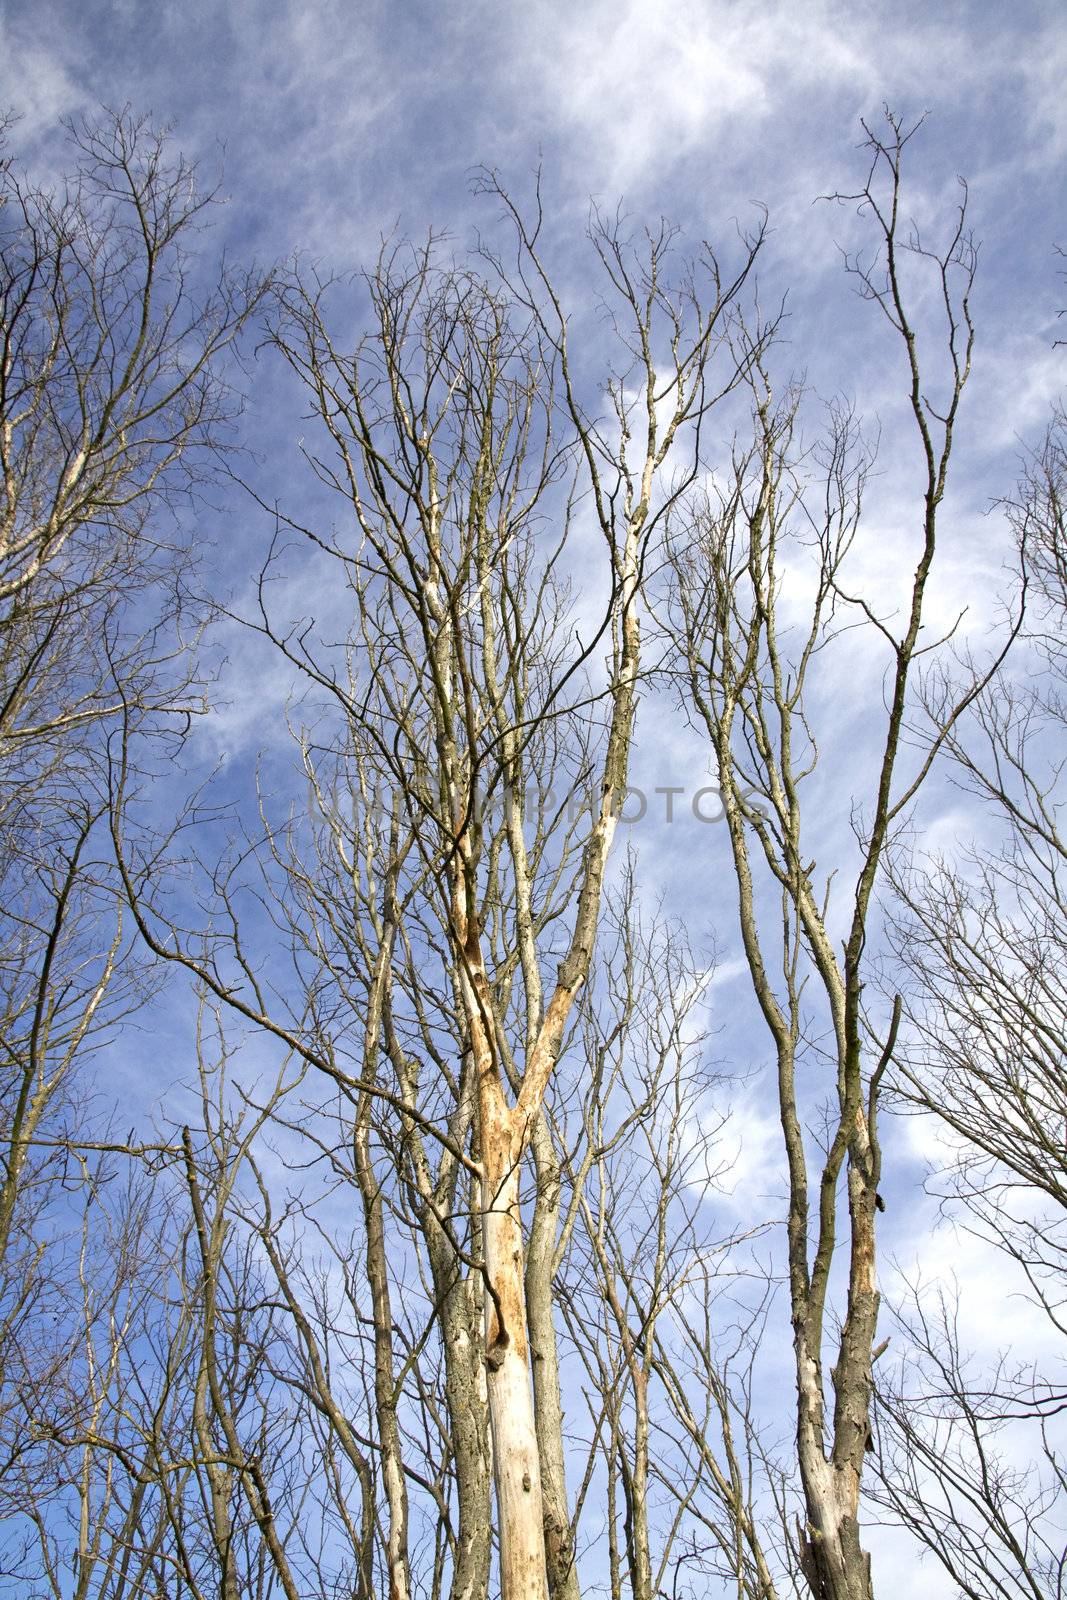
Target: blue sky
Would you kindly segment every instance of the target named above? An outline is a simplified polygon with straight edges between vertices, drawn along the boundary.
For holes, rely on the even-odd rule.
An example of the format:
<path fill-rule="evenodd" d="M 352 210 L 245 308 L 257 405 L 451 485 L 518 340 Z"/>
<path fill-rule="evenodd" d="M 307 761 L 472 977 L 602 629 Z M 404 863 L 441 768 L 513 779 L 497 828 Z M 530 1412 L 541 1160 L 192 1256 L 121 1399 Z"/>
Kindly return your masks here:
<path fill-rule="evenodd" d="M 358 254 L 398 217 L 416 232 L 430 220 L 456 228 L 467 212 L 467 172 L 477 162 L 497 163 L 514 179 L 543 153 L 557 205 L 583 205 L 594 192 L 698 226 L 761 198 L 794 248 L 808 232 L 810 199 L 836 181 L 858 118 L 888 100 L 903 112 L 932 111 L 931 143 L 949 170 L 966 169 L 975 186 L 979 231 L 996 216 L 1018 264 L 1047 253 L 1067 131 L 1059 93 L 1067 60 L 1067 31 L 1056 3 L 900 5 L 670 3 L 666 0 L 564 5 L 555 0 L 510 7 L 482 0 L 445 4 L 112 3 L 36 2 L 0 6 L 0 98 L 23 111 L 29 138 L 82 105 L 128 100 L 174 122 L 186 149 L 205 154 L 225 145 L 234 237 L 268 255 L 295 247 Z"/>
<path fill-rule="evenodd" d="M 943 213 L 963 172 L 971 184 L 971 220 L 983 249 L 975 306 L 980 333 L 975 379 L 967 404 L 980 455 L 967 469 L 976 509 L 1003 488 L 1018 438 L 1040 431 L 1063 366 L 1053 346 L 1057 307 L 1067 299 L 1054 246 L 1067 238 L 1061 178 L 1067 147 L 1067 22 L 1058 3 L 902 5 L 651 0 L 427 3 L 188 3 L 10 0 L 0 6 L 0 103 L 22 113 L 14 141 L 42 167 L 61 159 L 53 133 L 61 115 L 126 102 L 173 124 L 179 144 L 211 172 L 222 159 L 228 204 L 216 225 L 220 239 L 239 256 L 271 261 L 298 251 L 339 271 L 368 264 L 384 232 L 421 235 L 431 224 L 454 234 L 459 248 L 487 215 L 470 193 L 470 171 L 480 163 L 494 164 L 521 194 L 540 159 L 558 241 L 557 271 L 572 263 L 576 300 L 588 280 L 582 235 L 589 199 L 624 204 L 636 219 L 667 215 L 691 242 L 728 237 L 734 219 L 750 221 L 756 201 L 768 206 L 773 231 L 761 270 L 768 295 L 789 289 L 788 353 L 822 395 L 845 389 L 882 420 L 901 390 L 872 322 L 842 281 L 837 244 L 850 238 L 851 215 L 815 199 L 859 176 L 859 117 L 877 117 L 885 100 L 906 118 L 929 112 L 910 191 L 918 215 Z"/>
<path fill-rule="evenodd" d="M 480 163 L 495 165 L 520 195 L 543 160 L 558 272 L 578 305 L 590 279 L 582 237 L 589 198 L 624 204 L 635 219 L 670 217 L 689 242 L 728 239 L 735 219 L 750 222 L 757 201 L 769 207 L 772 232 L 760 272 L 768 299 L 789 289 L 785 353 L 824 397 L 843 390 L 889 430 L 903 389 L 873 320 L 844 283 L 837 245 L 853 239 L 851 213 L 815 200 L 861 175 L 859 117 L 877 118 L 884 100 L 906 118 L 929 113 L 912 171 L 911 199 L 919 219 L 946 213 L 960 172 L 971 182 L 971 221 L 983 249 L 974 305 L 980 340 L 961 442 L 967 492 L 959 513 L 977 517 L 1010 480 L 1018 440 L 1039 433 L 1061 380 L 1062 358 L 1053 348 L 1057 309 L 1067 298 L 1055 245 L 1067 241 L 1062 179 L 1067 143 L 1067 22 L 1058 3 L 901 5 L 653 0 L 424 3 L 155 3 L 12 0 L 0 4 L 0 102 L 21 114 L 14 141 L 43 169 L 63 158 L 54 134 L 59 116 L 123 102 L 172 123 L 182 149 L 212 172 L 222 159 L 228 204 L 216 223 L 217 238 L 242 259 L 277 260 L 295 252 L 340 271 L 369 264 L 384 232 L 421 236 L 430 225 L 450 231 L 461 249 L 488 210 L 471 196 L 470 172 Z M 273 438 L 273 409 L 262 402 L 249 419 L 255 438 Z"/>
<path fill-rule="evenodd" d="M 866 574 L 875 585 L 894 567 L 913 462 L 892 441 L 903 393 L 898 355 L 844 282 L 837 242 L 852 240 L 852 213 L 814 200 L 861 177 L 859 117 L 877 118 L 884 100 L 906 117 L 929 113 L 914 169 L 913 205 L 921 221 L 953 201 L 958 172 L 970 180 L 972 224 L 983 248 L 974 308 L 980 339 L 945 536 L 946 606 L 970 602 L 975 629 L 991 619 L 1004 543 L 989 501 L 1010 489 L 1020 440 L 1036 440 L 1063 381 L 1064 354 L 1055 350 L 1057 308 L 1067 302 L 1056 245 L 1067 245 L 1062 172 L 1067 151 L 1067 13 L 1061 3 L 852 4 L 541 0 L 512 6 L 481 0 L 316 4 L 26 0 L 0 5 L 0 103 L 22 114 L 13 141 L 42 170 L 59 160 L 54 130 L 61 115 L 124 102 L 172 123 L 181 148 L 210 168 L 223 158 L 228 204 L 217 227 L 230 252 L 266 262 L 299 252 L 339 270 L 370 264 L 383 231 L 421 235 L 431 223 L 463 240 L 486 216 L 471 195 L 471 168 L 490 163 L 520 190 L 542 160 L 558 260 L 572 297 L 581 295 L 586 258 L 579 250 L 589 198 L 624 202 L 636 218 L 668 215 L 691 240 L 721 237 L 759 201 L 769 208 L 772 231 L 764 271 L 770 296 L 790 289 L 787 353 L 823 396 L 842 390 L 885 427 L 884 470 L 873 497 Z M 287 689 L 282 675 L 262 683 L 259 711 L 230 717 L 222 737 L 229 758 L 254 757 Z M 639 741 L 638 767 L 662 782 L 698 782 L 701 758 L 678 734 Z M 641 835 L 649 879 L 666 893 L 678 884 L 680 828 Z M 730 896 L 720 906 L 689 900 L 694 938 L 715 922 L 727 974 L 734 954 Z M 743 1121 L 754 1190 L 774 1130 L 754 1102 Z M 271 381 L 252 387 L 247 426 L 260 441 L 278 438 Z M 998 1293 L 995 1261 L 968 1261 L 980 1302 Z M 934 1205 L 900 1211 L 903 1241 L 934 1216 Z M 923 1252 L 956 1268 L 978 1245 L 932 1246 Z M 858 696 L 877 693 L 878 675 L 856 678 Z M 236 670 L 253 670 L 237 648 Z"/>

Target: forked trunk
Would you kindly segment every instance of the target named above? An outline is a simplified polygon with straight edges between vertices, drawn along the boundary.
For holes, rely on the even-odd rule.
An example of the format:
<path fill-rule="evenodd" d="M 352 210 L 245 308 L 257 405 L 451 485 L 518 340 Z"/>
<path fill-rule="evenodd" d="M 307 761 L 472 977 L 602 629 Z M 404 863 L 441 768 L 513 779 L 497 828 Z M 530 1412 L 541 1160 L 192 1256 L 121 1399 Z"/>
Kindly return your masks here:
<path fill-rule="evenodd" d="M 817 1338 L 801 1324 L 797 1344 L 798 1403 L 798 1451 L 807 1512 L 807 1528 L 800 1531 L 800 1563 L 814 1600 L 873 1600 L 870 1556 L 861 1545 L 859 1517 L 860 1495 L 865 1453 L 870 1443 L 871 1355 L 879 1306 L 875 1267 L 874 1189 L 872 1177 L 850 1164 L 847 1178 L 851 1232 L 848 1305 L 832 1376 L 834 1392 L 833 1447 L 828 1456 L 824 1446 L 822 1367 L 814 1354 Z"/>
<path fill-rule="evenodd" d="M 802 1471 L 808 1515 L 808 1527 L 800 1532 L 800 1557 L 802 1570 L 815 1600 L 873 1600 L 870 1557 L 862 1548 L 857 1514 L 859 1481 L 851 1470 L 839 1471 L 820 1455 L 819 1460 Z"/>

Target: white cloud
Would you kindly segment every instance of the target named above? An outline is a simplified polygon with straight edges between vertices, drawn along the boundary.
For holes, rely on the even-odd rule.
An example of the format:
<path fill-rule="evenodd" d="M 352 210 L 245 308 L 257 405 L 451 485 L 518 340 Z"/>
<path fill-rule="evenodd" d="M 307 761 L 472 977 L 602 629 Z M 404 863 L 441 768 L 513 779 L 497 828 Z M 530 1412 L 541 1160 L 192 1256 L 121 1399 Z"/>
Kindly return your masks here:
<path fill-rule="evenodd" d="M 19 118 L 16 138 L 20 144 L 52 131 L 60 118 L 83 109 L 86 103 L 85 89 L 74 78 L 57 50 L 43 39 L 41 31 L 13 24 L 0 13 L 0 110 L 10 110 Z"/>

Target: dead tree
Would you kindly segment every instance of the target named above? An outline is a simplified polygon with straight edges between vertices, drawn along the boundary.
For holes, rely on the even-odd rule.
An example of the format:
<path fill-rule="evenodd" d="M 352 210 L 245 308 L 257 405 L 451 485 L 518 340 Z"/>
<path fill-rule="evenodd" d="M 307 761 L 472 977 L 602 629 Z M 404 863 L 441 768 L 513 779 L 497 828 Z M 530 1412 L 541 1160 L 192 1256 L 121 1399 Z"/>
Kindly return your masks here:
<path fill-rule="evenodd" d="M 538 235 L 497 190 L 515 230 L 515 264 L 491 263 L 489 278 L 439 263 L 436 248 L 388 248 L 366 284 L 373 326 L 353 352 L 332 334 L 329 284 L 295 279 L 280 291 L 273 340 L 309 397 L 322 440 L 306 450 L 314 475 L 344 506 L 342 531 L 330 535 L 290 514 L 280 525 L 305 538 L 350 605 L 346 647 L 334 653 L 321 631 L 280 614 L 264 573 L 260 627 L 373 756 L 412 838 L 411 865 L 375 938 L 382 984 L 375 1005 L 394 1004 L 398 988 L 387 970 L 403 943 L 439 965 L 445 1017 L 454 1017 L 453 1103 L 477 1173 L 486 1386 L 491 1425 L 502 1587 L 506 1597 L 548 1594 L 547 1528 L 555 1591 L 573 1591 L 558 1401 L 553 1404 L 551 1308 L 539 1304 L 538 1336 L 551 1380 L 532 1394 L 520 1183 L 575 1000 L 589 974 L 608 858 L 624 794 L 639 681 L 642 569 L 649 538 L 698 470 L 701 423 L 718 393 L 737 381 L 737 356 L 727 346 L 722 374 L 715 359 L 762 238 L 744 240 L 740 270 L 726 281 L 710 253 L 671 286 L 671 234 L 664 228 L 634 252 L 617 228 L 595 219 L 592 232 L 626 365 L 608 384 L 609 420 L 589 412 L 565 314 L 540 257 Z M 447 1140 L 449 1127 L 422 1115 L 402 1085 L 416 1073 L 404 1049 L 391 1061 L 398 1089 L 364 1077 L 371 1013 L 364 1005 L 358 1070 L 339 1066 L 337 1024 L 317 987 L 287 1014 L 263 993 L 241 944 L 215 942 L 206 961 L 164 933 L 150 873 L 126 851 L 124 874 L 142 933 L 157 953 L 184 960 L 215 993 L 299 1050 L 306 1060 Z M 596 621 L 583 639 L 570 637 L 561 580 L 582 514 L 602 544 Z M 586 803 L 571 826 L 533 825 L 524 807 L 537 754 L 555 747 Z M 552 1285 L 536 1272 L 530 1279 L 547 1301 Z"/>
<path fill-rule="evenodd" d="M 69 125 L 70 171 L 50 187 L 34 181 L 15 157 L 0 161 L 0 1126 L 0 1365 L 13 1374 L 47 1325 L 68 1328 L 82 1289 L 68 1269 L 77 1254 L 55 1212 L 79 1177 L 78 1153 L 91 1143 L 77 1069 L 145 995 L 145 966 L 132 957 L 119 880 L 109 859 L 106 740 L 123 723 L 130 734 L 131 759 L 143 765 L 203 702 L 181 627 L 195 631 L 197 611 L 182 597 L 193 554 L 177 513 L 190 488 L 209 479 L 238 405 L 227 368 L 233 344 L 263 295 L 262 277 L 209 266 L 193 242 L 214 201 L 163 133 L 128 113 L 106 114 Z M 43 1360 L 32 1386 L 39 1401 L 48 1361 Z"/>
<path fill-rule="evenodd" d="M 920 638 L 960 404 L 969 374 L 973 339 L 969 302 L 976 253 L 965 230 L 964 200 L 943 244 L 931 248 L 908 226 L 903 213 L 902 166 L 912 131 L 891 117 L 884 135 L 868 133 L 871 166 L 855 201 L 873 233 L 874 253 L 847 260 L 862 294 L 883 315 L 901 352 L 909 415 L 920 464 L 907 578 L 900 595 L 899 623 L 887 618 L 888 606 L 851 588 L 846 558 L 859 538 L 869 459 L 850 412 L 835 410 L 815 468 L 797 445 L 798 393 L 774 394 L 766 365 L 753 364 L 753 443 L 738 445 L 732 474 L 687 521 L 674 540 L 673 624 L 683 697 L 697 726 L 706 731 L 717 768 L 737 891 L 741 937 L 754 997 L 773 1047 L 788 1186 L 787 1267 L 795 1357 L 797 1449 L 804 1504 L 798 1539 L 804 1576 L 817 1600 L 869 1600 L 872 1579 L 860 1532 L 860 1497 L 870 1430 L 871 1372 L 877 1329 L 876 1229 L 882 1156 L 878 1133 L 879 1098 L 898 1032 L 899 1003 L 877 1027 L 864 1004 L 876 894 L 889 842 L 977 685 L 965 685 L 914 756 L 905 738 L 915 705 L 916 662 L 931 648 Z M 816 681 L 823 685 L 846 621 L 863 626 L 885 659 L 884 710 L 866 720 L 869 733 L 877 725 L 878 753 L 869 776 L 850 763 L 841 781 L 853 808 L 855 855 L 819 864 L 811 838 L 811 807 L 827 794 L 813 707 Z M 811 1059 L 824 1064 L 833 1082 L 822 1151 L 813 1153 L 799 1069 Z M 910 273 L 925 267 L 939 301 L 940 345 L 912 319 Z M 848 1268 L 835 1331 L 830 1306 L 832 1269 L 843 1252 Z M 807 587 L 800 621 L 785 587 L 787 563 Z M 842 1180 L 846 1231 L 839 1237 Z"/>
<path fill-rule="evenodd" d="M 197 189 L 195 171 L 146 120 L 121 113 L 69 125 L 74 168 L 54 189 L 33 184 L 13 159 L 0 166 L 0 882 L 5 1020 L 2 1092 L 8 1116 L 0 1194 L 0 1258 L 5 1249 L 28 1154 L 86 1041 L 108 1013 L 108 991 L 127 940 L 103 856 L 107 791 L 101 745 L 121 721 L 145 734 L 180 728 L 202 701 L 177 631 L 177 596 L 191 554 L 172 516 L 165 532 L 159 519 L 198 478 L 206 478 L 236 406 L 221 364 L 262 297 L 263 279 L 220 270 L 199 295 L 192 285 L 190 245 L 214 197 Z"/>

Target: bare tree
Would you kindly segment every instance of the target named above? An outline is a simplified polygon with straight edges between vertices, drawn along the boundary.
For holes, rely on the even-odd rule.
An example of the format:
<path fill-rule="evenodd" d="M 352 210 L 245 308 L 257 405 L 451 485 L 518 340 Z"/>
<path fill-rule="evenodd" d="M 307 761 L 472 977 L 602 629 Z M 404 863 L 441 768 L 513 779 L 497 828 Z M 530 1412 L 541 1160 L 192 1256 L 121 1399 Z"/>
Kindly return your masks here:
<path fill-rule="evenodd" d="M 375 975 L 361 1004 L 356 1071 L 340 1066 L 351 1037 L 320 977 L 281 1007 L 263 992 L 239 941 L 227 945 L 235 977 L 217 940 L 206 962 L 182 946 L 178 953 L 216 993 L 285 1040 L 339 1083 L 385 1101 L 459 1152 L 468 1136 L 479 1189 L 476 1255 L 484 1318 L 484 1356 L 504 1595 L 547 1594 L 549 1546 L 555 1591 L 571 1593 L 575 1577 L 569 1551 L 549 1275 L 534 1272 L 543 1374 L 532 1393 L 520 1181 L 576 997 L 588 978 L 607 862 L 625 789 L 639 674 L 642 563 L 650 536 L 697 471 L 701 422 L 717 394 L 708 375 L 762 237 L 743 240 L 739 272 L 725 282 L 711 253 L 670 287 L 671 233 L 663 228 L 634 253 L 618 228 L 594 219 L 593 235 L 626 364 L 607 384 L 614 434 L 584 407 L 566 318 L 539 255 L 539 237 L 489 179 L 516 230 L 515 266 L 495 262 L 496 286 L 466 270 L 439 265 L 435 249 L 388 248 L 367 284 L 374 331 L 352 354 L 336 343 L 328 318 L 328 285 L 296 279 L 281 291 L 274 341 L 310 396 L 324 448 L 307 454 L 318 480 L 340 496 L 355 542 L 286 519 L 338 573 L 351 604 L 350 645 L 334 656 L 320 631 L 273 615 L 264 574 L 260 626 L 330 705 L 395 793 L 407 867 L 395 887 L 377 865 L 364 901 L 369 927 L 355 942 Z M 567 637 L 561 575 L 581 507 L 604 547 L 601 618 L 584 644 Z M 524 806 L 530 778 L 549 755 L 592 797 L 582 825 L 551 817 L 530 831 Z M 416 1042 L 434 1064 L 453 1109 L 426 1116 L 413 1099 L 423 1071 L 406 1044 L 393 964 L 416 989 L 405 998 Z M 157 920 L 150 877 L 127 850 L 126 883 L 143 934 L 161 955 L 176 952 Z M 399 1585 L 403 1569 L 401 1477 L 384 1449 Z M 382 1036 L 398 1082 L 388 1089 L 374 1076 Z M 363 1146 L 358 1177 L 365 1204 L 377 1189 Z M 379 1312 L 379 1354 L 388 1388 L 387 1308 Z M 423 1173 L 420 1205 L 435 1208 L 438 1179 Z M 736 381 L 737 356 L 727 348 L 720 389 Z M 605 674 L 583 670 L 606 648 Z M 304 891 L 314 896 L 314 869 L 303 868 Z M 552 957 L 558 976 L 546 986 L 543 962 Z"/>
<path fill-rule="evenodd" d="M 237 406 L 219 364 L 263 294 L 262 279 L 222 270 L 199 294 L 188 249 L 214 197 L 196 189 L 195 172 L 147 122 L 122 113 L 69 125 L 68 133 L 77 166 L 56 190 L 33 185 L 12 160 L 3 166 L 0 232 L 0 857 L 5 915 L 1 938 L 6 996 L 4 1094 L 12 1103 L 0 1211 L 0 1252 L 4 1249 L 27 1148 L 85 1036 L 100 1021 L 103 999 L 123 945 L 121 918 L 109 910 L 94 835 L 107 803 L 99 741 L 121 714 L 145 728 L 165 716 L 183 718 L 198 704 L 174 624 L 180 620 L 181 536 L 176 522 L 164 529 L 160 509 L 206 472 Z M 97 925 L 88 946 L 77 933 L 87 917 Z M 101 936 L 100 921 L 113 921 L 113 937 Z"/>
<path fill-rule="evenodd" d="M 961 1144 L 957 1179 L 974 1207 L 1010 1207 L 1011 1188 L 1039 1193 L 1060 1212 L 1067 1203 L 1065 1156 L 1064 1028 L 1067 1018 L 1064 874 L 1067 852 L 1061 824 L 1065 662 L 1062 631 L 1067 599 L 1063 505 L 1066 463 L 1062 417 L 1058 418 L 1028 469 L 1017 498 L 1009 507 L 1020 552 L 1026 639 L 946 741 L 954 782 L 982 802 L 981 833 L 972 845 L 962 841 L 957 858 L 900 855 L 894 877 L 899 906 L 894 945 L 908 979 L 908 1016 L 916 1041 L 900 1062 L 900 1089 L 910 1103 L 941 1117 Z M 942 700 L 951 690 L 951 679 L 932 686 Z"/>
<path fill-rule="evenodd" d="M 376 741 L 393 747 L 392 773 L 416 830 L 452 972 L 477 1114 L 482 1263 L 486 1292 L 486 1369 L 504 1595 L 547 1593 L 546 1530 L 566 1526 L 561 1442 L 537 1427 L 532 1391 L 519 1180 L 575 997 L 588 977 L 607 859 L 625 789 L 639 665 L 639 586 L 643 549 L 675 487 L 652 498 L 677 433 L 687 423 L 699 423 L 710 399 L 704 377 L 726 312 L 745 278 L 758 238 L 733 283 L 723 287 L 713 260 L 705 303 L 688 281 L 674 297 L 665 285 L 670 235 L 651 237 L 645 264 L 598 221 L 593 237 L 608 281 L 633 329 L 629 343 L 642 398 L 630 399 L 630 372 L 611 383 L 621 442 L 611 450 L 578 403 L 565 319 L 539 256 L 537 236 L 503 197 L 517 230 L 518 265 L 505 298 L 463 275 L 438 273 L 429 253 L 385 260 L 370 288 L 378 319 L 376 349 L 350 359 L 337 350 L 322 318 L 319 292 L 289 294 L 278 344 L 309 387 L 335 456 L 318 470 L 351 503 L 365 544 L 358 567 L 349 558 L 373 693 L 381 694 Z M 522 812 L 532 727 L 566 713 L 565 685 L 575 668 L 538 643 L 571 513 L 541 578 L 532 532 L 567 451 L 578 459 L 609 556 L 610 594 L 604 624 L 611 642 L 601 752 L 596 757 L 591 829 L 551 916 L 571 919 L 555 985 L 546 993 L 537 942 L 549 908 L 539 906 Z M 509 1039 L 513 970 L 522 974 L 519 1045 Z M 556 443 L 552 379 L 558 373 L 568 438 Z M 556 1533 L 554 1587 L 567 1588 L 571 1562 Z M 500 796 L 503 825 L 489 835 L 480 808 Z M 631 464 L 631 417 L 640 406 L 641 446 Z M 653 351 L 662 338 L 670 354 L 661 380 Z M 539 1354 L 551 1358 L 550 1308 Z M 555 1378 L 539 1394 L 542 1418 Z M 546 1509 L 541 1463 L 550 1482 Z"/>
<path fill-rule="evenodd" d="M 703 505 L 674 540 L 673 615 L 685 701 L 708 737 L 716 760 L 736 880 L 742 941 L 754 995 L 773 1044 L 788 1183 L 788 1278 L 795 1356 L 798 1461 L 805 1504 L 798 1549 L 808 1587 L 821 1600 L 869 1600 L 872 1577 L 860 1533 L 860 1489 L 871 1436 L 870 1399 L 878 1310 L 875 1233 L 881 1163 L 877 1118 L 883 1078 L 897 1041 L 899 1002 L 878 1030 L 863 1005 L 876 892 L 888 843 L 977 685 L 965 684 L 914 757 L 905 739 L 915 707 L 915 663 L 931 648 L 920 639 L 960 401 L 969 375 L 973 335 L 968 298 L 976 264 L 961 205 L 943 246 L 926 245 L 903 217 L 902 166 L 912 131 L 890 116 L 884 136 L 868 131 L 871 166 L 855 201 L 874 233 L 874 256 L 846 259 L 862 293 L 884 316 L 903 354 L 909 409 L 921 462 L 914 561 L 896 630 L 873 599 L 851 592 L 846 559 L 858 535 L 870 459 L 849 411 L 832 411 L 828 437 L 813 461 L 797 441 L 798 394 L 774 398 L 766 366 L 753 365 L 754 442 L 737 450 L 732 478 Z M 879 756 L 864 790 L 853 762 L 844 776 L 857 840 L 854 865 L 835 860 L 818 881 L 805 788 L 820 760 L 813 712 L 816 682 L 845 626 L 859 623 L 887 657 Z M 835 1084 L 816 1155 L 798 1071 L 808 1060 L 825 1064 Z M 941 333 L 921 335 L 909 309 L 910 267 L 926 267 L 938 298 Z M 805 574 L 811 592 L 799 625 L 784 614 L 783 584 L 788 563 Z M 843 1247 L 848 1274 L 836 1333 L 830 1320 L 831 1271 Z M 839 1240 L 839 1190 L 845 1184 L 846 1235 Z"/>
<path fill-rule="evenodd" d="M 1060 1337 L 1065 1333 L 1063 1286 L 1067 1192 L 1064 1039 L 1067 1020 L 1062 773 L 1064 718 L 1064 420 L 1058 415 L 1008 507 L 1019 555 L 1024 624 L 1015 652 L 946 740 L 953 782 L 978 802 L 976 838 L 960 840 L 955 856 L 900 849 L 891 866 L 897 901 L 892 931 L 909 1032 L 893 1080 L 903 1109 L 937 1118 L 947 1135 L 944 1166 L 933 1177 L 951 1223 L 994 1243 L 1018 1274 L 1017 1292 L 1038 1303 Z M 879 1381 L 879 1471 L 884 1501 L 970 1594 L 1058 1595 L 1062 1590 L 1065 1556 L 1055 1524 L 1063 1508 L 1064 1477 L 1054 1423 L 1064 1404 L 1062 1351 L 1040 1360 L 1028 1349 L 1005 1350 L 990 1371 L 969 1355 L 953 1302 L 917 1284 L 900 1316 L 906 1355 Z M 934 717 L 972 663 L 965 657 L 928 688 Z"/>
<path fill-rule="evenodd" d="M 172 1594 L 195 1600 L 282 1592 L 290 1600 L 335 1592 L 376 1593 L 374 1501 L 370 1463 L 357 1443 L 359 1403 L 337 1403 L 321 1367 L 315 1295 L 285 1258 L 286 1240 L 260 1202 L 264 1192 L 252 1151 L 271 1112 L 300 1079 L 285 1066 L 258 1111 L 227 1083 L 227 1049 L 205 1029 L 201 1038 L 198 1128 L 184 1127 L 150 1151 L 116 1147 L 89 1167 L 76 1277 L 81 1300 L 63 1320 L 60 1371 L 47 1377 L 26 1342 L 17 1403 L 29 1448 L 8 1464 L 3 1479 L 6 1569 L 57 1597 L 71 1592 L 65 1575 L 73 1568 L 79 1597 Z"/>
<path fill-rule="evenodd" d="M 2 171 L 4 205 L 0 213 L 0 568 L 0 732 L 6 812 L 12 765 L 20 758 L 41 772 L 61 756 L 68 763 L 79 732 L 133 705 L 143 712 L 183 705 L 172 674 L 161 674 L 162 627 L 181 596 L 176 589 L 179 525 L 164 528 L 159 511 L 206 476 L 238 406 L 221 361 L 263 297 L 263 277 L 223 269 L 207 278 L 190 250 L 214 203 L 215 191 L 198 189 L 196 172 L 147 121 L 122 112 L 68 125 L 76 167 L 54 190 L 32 184 L 12 162 Z M 138 594 L 150 596 L 140 618 L 130 602 Z"/>
<path fill-rule="evenodd" d="M 1061 1363 L 1052 1374 L 1028 1352 L 1000 1351 L 993 1361 L 981 1360 L 969 1350 L 961 1323 L 959 1290 L 919 1284 L 912 1285 L 904 1306 L 893 1308 L 894 1332 L 900 1342 L 901 1358 L 877 1375 L 872 1500 L 914 1535 L 922 1549 L 938 1562 L 962 1594 L 984 1600 L 997 1596 L 1031 1600 L 1060 1600 L 1067 1574 L 1067 1549 L 1063 1543 L 1064 1461 L 1056 1426 L 1065 1402 Z"/>
<path fill-rule="evenodd" d="M 263 295 L 262 277 L 206 267 L 193 244 L 210 211 L 213 193 L 198 192 L 195 171 L 148 122 L 121 111 L 68 126 L 72 171 L 51 188 L 34 183 L 14 157 L 0 162 L 0 909 L 0 1360 L 10 1383 L 33 1347 L 41 1358 L 31 1386 L 39 1401 L 46 1373 L 62 1376 L 40 1339 L 47 1328 L 67 1330 L 81 1290 L 64 1243 L 77 1222 L 64 1198 L 80 1180 L 76 1151 L 92 1142 L 86 1123 L 88 1094 L 76 1091 L 76 1066 L 106 1043 L 144 993 L 144 964 L 132 961 L 119 884 L 110 861 L 105 740 L 120 724 L 135 732 L 140 763 L 158 736 L 180 730 L 202 700 L 182 629 L 196 622 L 183 590 L 192 551 L 177 514 L 179 499 L 208 476 L 239 404 L 225 371 L 228 352 Z M 4 1453 L 26 1465 L 25 1438 L 5 1432 L 17 1411 L 5 1411 Z"/>
<path fill-rule="evenodd" d="M 572 1363 L 580 1368 L 588 1413 L 587 1462 L 574 1522 L 581 1520 L 583 1544 L 606 1543 L 612 1592 L 637 1596 L 704 1591 L 710 1580 L 743 1595 L 775 1600 L 770 1547 L 777 1533 L 750 1401 L 752 1366 L 764 1318 L 767 1285 L 743 1258 L 744 1240 L 762 1232 L 758 1224 L 723 1238 L 713 1232 L 718 1184 L 729 1180 L 721 1136 L 726 1115 L 714 1107 L 723 1086 L 706 1066 L 707 1037 L 702 1015 L 713 970 L 697 967 L 682 930 L 660 920 L 643 923 L 632 862 L 620 892 L 610 898 L 600 960 L 581 1012 L 582 1050 L 570 1064 L 574 1085 L 553 1095 L 552 1123 L 560 1148 L 567 1204 L 554 1269 Z"/>

